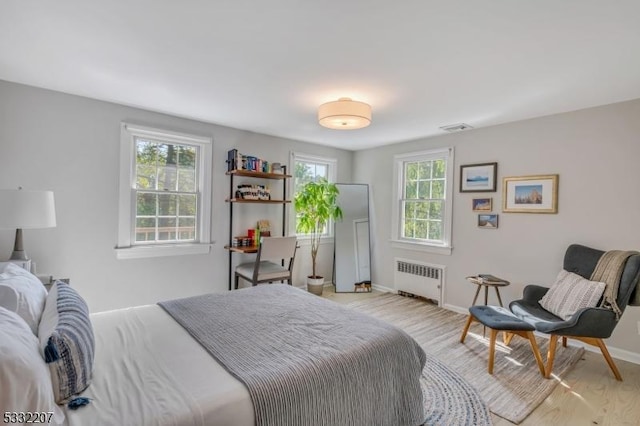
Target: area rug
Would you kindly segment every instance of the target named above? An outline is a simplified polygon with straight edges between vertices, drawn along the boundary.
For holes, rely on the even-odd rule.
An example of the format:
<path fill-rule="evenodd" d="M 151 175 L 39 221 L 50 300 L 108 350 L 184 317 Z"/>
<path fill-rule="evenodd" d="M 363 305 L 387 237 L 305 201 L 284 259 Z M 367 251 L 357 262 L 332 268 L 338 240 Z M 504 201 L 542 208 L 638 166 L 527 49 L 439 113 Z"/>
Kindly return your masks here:
<path fill-rule="evenodd" d="M 516 335 L 508 347 L 503 345 L 500 338 L 497 342 L 493 376 L 487 373 L 488 351 L 488 335 L 483 337 L 483 325 L 474 322 L 468 334 L 464 344 L 458 342 L 467 316 L 440 308 L 423 300 L 391 294 L 384 294 L 361 301 L 351 302 L 347 306 L 394 324 L 408 333 L 421 345 L 427 354 L 441 362 L 463 378 L 478 391 L 493 413 L 516 424 L 522 422 L 553 390 L 582 356 L 584 349 L 572 347 L 558 347 L 551 379 L 544 379 L 540 374 L 528 342 Z M 537 338 L 542 356 L 547 352 L 548 340 Z"/>
<path fill-rule="evenodd" d="M 424 426 L 491 426 L 492 422 L 488 407 L 478 392 L 462 377 L 431 355 L 427 354 L 427 359 L 420 381 L 423 392 L 423 403 L 425 414 Z"/>

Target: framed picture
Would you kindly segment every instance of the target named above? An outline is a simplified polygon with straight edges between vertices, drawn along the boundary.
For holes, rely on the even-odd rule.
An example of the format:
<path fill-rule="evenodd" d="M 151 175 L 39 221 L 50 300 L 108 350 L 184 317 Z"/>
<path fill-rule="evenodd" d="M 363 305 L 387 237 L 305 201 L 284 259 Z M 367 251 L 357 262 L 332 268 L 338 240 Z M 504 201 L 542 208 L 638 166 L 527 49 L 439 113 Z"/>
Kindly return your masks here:
<path fill-rule="evenodd" d="M 496 192 L 497 168 L 497 162 L 492 163 L 488 163 L 464 165 L 460 165 L 460 192 Z"/>
<path fill-rule="evenodd" d="M 491 212 L 492 210 L 492 198 L 473 198 L 472 201 L 472 209 L 473 211 L 482 212 Z"/>
<path fill-rule="evenodd" d="M 559 175 L 553 174 L 551 175 L 528 176 L 514 177 L 505 177 L 503 180 L 503 212 L 526 213 L 557 213 L 558 209 L 558 183 Z"/>
<path fill-rule="evenodd" d="M 489 229 L 498 229 L 498 214 L 478 214 L 478 222 L 477 226 L 480 228 Z"/>

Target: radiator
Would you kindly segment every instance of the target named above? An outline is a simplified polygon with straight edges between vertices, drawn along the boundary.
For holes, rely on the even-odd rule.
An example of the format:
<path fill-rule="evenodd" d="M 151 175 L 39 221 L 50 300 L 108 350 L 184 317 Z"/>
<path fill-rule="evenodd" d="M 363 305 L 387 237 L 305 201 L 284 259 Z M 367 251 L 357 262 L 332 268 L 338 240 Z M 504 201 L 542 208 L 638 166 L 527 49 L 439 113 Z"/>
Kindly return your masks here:
<path fill-rule="evenodd" d="M 412 295 L 420 296 L 437 301 L 441 301 L 441 291 L 443 279 L 443 267 L 400 258 L 394 258 L 394 281 L 395 289 L 400 293 L 408 293 Z"/>

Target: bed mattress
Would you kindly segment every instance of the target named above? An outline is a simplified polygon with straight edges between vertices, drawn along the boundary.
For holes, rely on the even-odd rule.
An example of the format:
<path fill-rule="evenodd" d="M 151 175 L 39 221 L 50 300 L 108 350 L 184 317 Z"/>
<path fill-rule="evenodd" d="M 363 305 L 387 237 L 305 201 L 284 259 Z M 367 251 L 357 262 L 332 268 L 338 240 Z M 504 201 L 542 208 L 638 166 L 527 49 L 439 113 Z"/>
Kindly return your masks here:
<path fill-rule="evenodd" d="M 245 386 L 225 370 L 212 356 L 158 305 L 148 305 L 94 314 L 91 317 L 96 338 L 96 349 L 93 382 L 82 395 L 92 399 L 90 404 L 75 410 L 66 409 L 67 425 L 72 426 L 101 425 L 200 425 L 215 426 L 219 425 L 250 426 L 255 424 L 253 407 L 250 396 Z"/>

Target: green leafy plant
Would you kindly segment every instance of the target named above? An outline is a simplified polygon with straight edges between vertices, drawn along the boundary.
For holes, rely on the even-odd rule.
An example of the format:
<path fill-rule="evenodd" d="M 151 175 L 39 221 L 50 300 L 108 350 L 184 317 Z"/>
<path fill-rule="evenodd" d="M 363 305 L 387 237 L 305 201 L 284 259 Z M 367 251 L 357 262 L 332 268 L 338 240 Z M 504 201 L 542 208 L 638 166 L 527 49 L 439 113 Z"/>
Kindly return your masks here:
<path fill-rule="evenodd" d="M 325 178 L 320 180 L 306 183 L 296 195 L 294 199 L 294 203 L 297 216 L 297 232 L 309 235 L 311 240 L 312 272 L 311 278 L 318 278 L 316 271 L 316 260 L 319 247 L 320 239 L 327 225 L 330 220 L 338 220 L 342 218 L 342 211 L 337 204 L 337 198 L 339 191 L 336 185 L 327 181 Z"/>

